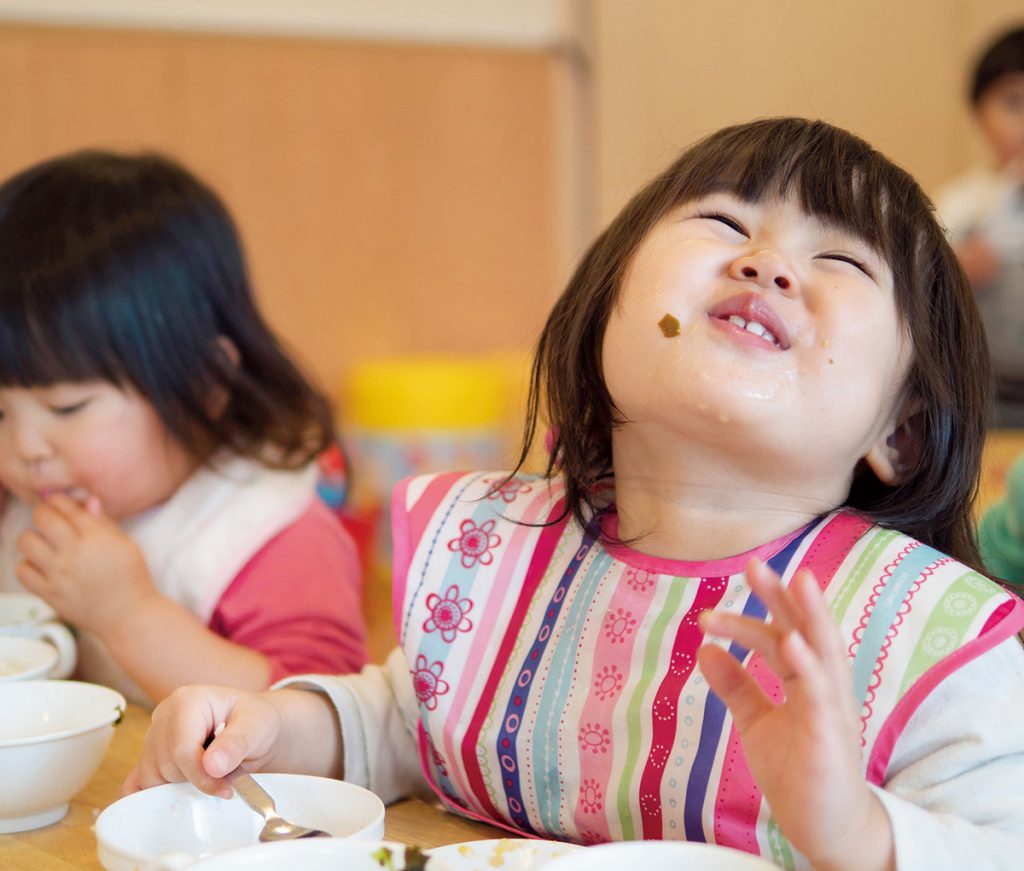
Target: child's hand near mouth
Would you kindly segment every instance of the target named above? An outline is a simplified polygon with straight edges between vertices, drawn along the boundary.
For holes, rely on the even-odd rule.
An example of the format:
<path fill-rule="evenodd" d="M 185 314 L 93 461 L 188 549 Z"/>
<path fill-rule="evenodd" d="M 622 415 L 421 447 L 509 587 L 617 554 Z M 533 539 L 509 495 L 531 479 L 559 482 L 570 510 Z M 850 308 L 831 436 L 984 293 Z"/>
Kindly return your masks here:
<path fill-rule="evenodd" d="M 27 589 L 45 600 L 68 621 L 108 639 L 157 593 L 141 550 L 103 511 L 99 498 L 87 493 L 81 501 L 64 492 L 56 492 L 38 505 L 33 512 L 34 528 L 23 533 L 18 540 L 18 548 L 23 558 L 16 568 L 17 577 Z"/>

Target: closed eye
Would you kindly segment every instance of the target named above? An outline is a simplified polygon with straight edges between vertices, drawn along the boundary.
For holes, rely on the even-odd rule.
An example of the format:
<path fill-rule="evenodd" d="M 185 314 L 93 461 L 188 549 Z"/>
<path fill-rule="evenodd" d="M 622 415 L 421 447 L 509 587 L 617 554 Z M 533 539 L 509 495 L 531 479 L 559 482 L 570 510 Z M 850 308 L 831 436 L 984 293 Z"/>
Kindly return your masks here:
<path fill-rule="evenodd" d="M 838 253 L 831 253 L 819 255 L 819 259 L 833 260 L 847 263 L 853 266 L 873 280 L 875 280 L 875 276 L 866 264 L 849 255 Z"/>
<path fill-rule="evenodd" d="M 88 404 L 89 400 L 87 399 L 70 405 L 50 406 L 50 410 L 55 414 L 61 416 L 68 416 L 77 412 L 83 408 Z"/>
<path fill-rule="evenodd" d="M 698 214 L 696 217 L 707 220 L 718 221 L 737 233 L 749 238 L 749 234 L 743 225 L 735 219 L 726 214 L 718 212 L 704 212 Z"/>

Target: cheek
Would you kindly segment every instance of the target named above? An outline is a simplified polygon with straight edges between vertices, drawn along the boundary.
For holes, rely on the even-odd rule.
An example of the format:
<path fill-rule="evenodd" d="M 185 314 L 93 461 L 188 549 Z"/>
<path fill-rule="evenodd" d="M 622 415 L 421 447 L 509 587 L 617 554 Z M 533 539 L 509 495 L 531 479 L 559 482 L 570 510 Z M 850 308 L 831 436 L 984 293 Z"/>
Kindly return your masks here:
<path fill-rule="evenodd" d="M 83 426 L 64 442 L 63 456 L 70 472 L 83 484 L 102 495 L 109 496 L 118 489 L 131 488 L 140 480 L 148 476 L 151 463 L 145 458 L 153 453 L 152 446 L 160 434 L 152 432 L 146 421 L 140 421 L 128 416 L 119 416 L 103 421 L 101 426 L 93 422 Z"/>
<path fill-rule="evenodd" d="M 908 366 L 907 341 L 898 331 L 889 327 L 885 321 L 877 322 L 872 326 L 847 321 L 844 325 L 819 339 L 811 355 L 812 365 L 820 375 L 819 382 L 829 401 L 842 396 L 852 405 L 867 404 L 876 408 L 886 403 L 902 385 Z"/>
<path fill-rule="evenodd" d="M 69 470 L 80 483 L 106 496 L 103 491 L 120 485 L 129 478 L 135 465 L 131 446 L 118 439 L 103 440 L 91 439 L 80 442 L 64 455 Z"/>

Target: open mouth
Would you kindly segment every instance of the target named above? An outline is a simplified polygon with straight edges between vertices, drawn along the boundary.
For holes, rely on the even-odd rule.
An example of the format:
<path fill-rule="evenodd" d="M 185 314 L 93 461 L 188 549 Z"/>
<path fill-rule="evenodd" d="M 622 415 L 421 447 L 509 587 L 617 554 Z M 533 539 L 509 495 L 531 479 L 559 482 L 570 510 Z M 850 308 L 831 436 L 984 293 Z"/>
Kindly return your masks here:
<path fill-rule="evenodd" d="M 711 318 L 729 323 L 735 327 L 764 341 L 766 345 L 782 350 L 787 350 L 790 346 L 789 332 L 785 323 L 762 297 L 755 293 L 747 292 L 735 295 L 713 306 L 708 313 Z"/>
<path fill-rule="evenodd" d="M 780 347 L 778 339 L 769 329 L 759 322 L 755 320 L 747 320 L 739 315 L 731 315 L 726 319 L 730 322 L 747 331 L 764 339 L 777 347 Z"/>

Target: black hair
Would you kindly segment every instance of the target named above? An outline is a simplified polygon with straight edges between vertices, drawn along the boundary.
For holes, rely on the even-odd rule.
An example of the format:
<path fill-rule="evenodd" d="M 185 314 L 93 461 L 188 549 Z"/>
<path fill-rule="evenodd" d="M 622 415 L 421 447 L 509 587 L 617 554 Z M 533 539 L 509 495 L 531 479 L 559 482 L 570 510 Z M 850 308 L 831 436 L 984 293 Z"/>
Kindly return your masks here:
<path fill-rule="evenodd" d="M 988 45 L 976 62 L 970 84 L 969 95 L 970 103 L 976 107 L 990 86 L 1004 76 L 1015 73 L 1024 73 L 1024 26 L 1019 26 L 1005 32 Z"/>
<path fill-rule="evenodd" d="M 176 162 L 158 154 L 127 155 L 88 149 L 51 159 L 21 171 L 0 186 L 0 386 L 30 387 L 98 379 L 133 389 L 152 405 L 171 434 L 202 463 L 223 446 L 274 467 L 301 467 L 327 445 L 333 433 L 331 407 L 284 351 L 256 308 L 239 237 L 230 215 L 216 193 Z"/>

